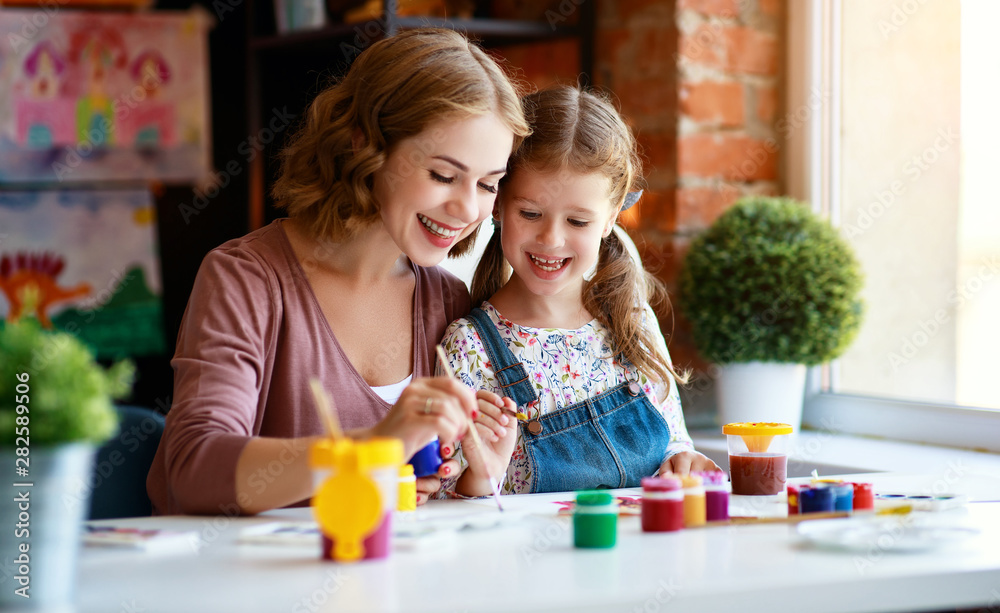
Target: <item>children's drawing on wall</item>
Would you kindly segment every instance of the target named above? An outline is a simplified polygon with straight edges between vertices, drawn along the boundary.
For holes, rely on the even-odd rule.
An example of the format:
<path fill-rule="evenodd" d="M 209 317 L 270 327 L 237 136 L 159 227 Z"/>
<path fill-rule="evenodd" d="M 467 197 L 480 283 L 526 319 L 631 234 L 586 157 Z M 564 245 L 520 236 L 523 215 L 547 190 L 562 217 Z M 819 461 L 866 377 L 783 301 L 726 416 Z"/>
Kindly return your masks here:
<path fill-rule="evenodd" d="M 75 183 L 99 180 L 123 180 L 200 181 L 209 170 L 209 124 L 207 31 L 210 20 L 201 10 L 182 13 L 130 14 L 67 12 L 49 13 L 45 27 L 26 30 L 24 26 L 37 11 L 3 10 L 0 17 L 0 93 L 0 183 L 35 182 Z"/>
<path fill-rule="evenodd" d="M 101 357 L 141 356 L 165 352 L 162 322 L 161 287 L 156 236 L 155 208 L 151 194 L 141 190 L 22 191 L 0 192 L 0 226 L 5 232 L 0 244 L 0 317 L 6 322 L 32 318 L 45 328 L 55 328 L 75 333 Z"/>

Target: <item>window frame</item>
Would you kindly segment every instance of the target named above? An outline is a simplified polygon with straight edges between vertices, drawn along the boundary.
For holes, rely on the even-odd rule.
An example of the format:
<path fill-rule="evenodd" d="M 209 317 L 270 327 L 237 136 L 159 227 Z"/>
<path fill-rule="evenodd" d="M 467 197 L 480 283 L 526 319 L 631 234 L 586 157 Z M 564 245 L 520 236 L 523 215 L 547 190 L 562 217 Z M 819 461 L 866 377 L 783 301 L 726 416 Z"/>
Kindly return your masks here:
<path fill-rule="evenodd" d="M 834 136 L 840 133 L 841 25 L 841 0 L 804 0 L 787 3 L 786 94 L 786 136 L 783 159 L 786 192 L 791 196 L 811 203 L 813 210 L 829 219 L 835 226 L 839 226 L 840 142 Z M 803 424 L 813 429 L 1000 453 L 1000 410 L 837 393 L 838 365 L 835 361 L 809 369 L 803 408 Z"/>

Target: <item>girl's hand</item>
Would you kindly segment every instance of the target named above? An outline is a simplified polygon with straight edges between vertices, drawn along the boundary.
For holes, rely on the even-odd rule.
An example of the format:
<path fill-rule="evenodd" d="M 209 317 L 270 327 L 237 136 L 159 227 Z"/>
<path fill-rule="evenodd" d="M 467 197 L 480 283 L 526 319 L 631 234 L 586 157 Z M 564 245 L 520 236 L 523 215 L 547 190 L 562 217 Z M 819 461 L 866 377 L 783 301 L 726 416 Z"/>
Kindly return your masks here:
<path fill-rule="evenodd" d="M 660 468 L 659 474 L 663 475 L 667 473 L 672 473 L 680 475 L 685 475 L 693 471 L 716 471 L 721 470 L 717 464 L 699 452 L 684 451 L 673 455 L 663 462 Z"/>
<path fill-rule="evenodd" d="M 479 407 L 479 415 L 475 421 L 476 427 L 483 444 L 482 448 L 477 447 L 475 439 L 469 435 L 464 438 L 462 444 L 463 455 L 469 465 L 456 486 L 458 493 L 469 496 L 488 495 L 492 493 L 489 481 L 490 476 L 499 479 L 505 473 L 511 458 L 516 440 L 517 420 L 503 411 L 504 406 L 512 412 L 516 411 L 516 406 L 512 399 L 501 397 L 489 391 L 480 390 L 476 394 Z"/>
<path fill-rule="evenodd" d="M 404 458 L 408 459 L 423 446 L 435 438 L 439 438 L 441 447 L 455 448 L 455 441 L 461 439 L 468 429 L 468 418 L 478 416 L 477 400 L 473 391 L 457 379 L 442 377 L 416 379 L 404 389 L 399 399 L 382 420 L 372 428 L 371 435 L 399 438 L 404 442 Z M 457 465 L 452 465 L 452 471 L 457 470 Z"/>

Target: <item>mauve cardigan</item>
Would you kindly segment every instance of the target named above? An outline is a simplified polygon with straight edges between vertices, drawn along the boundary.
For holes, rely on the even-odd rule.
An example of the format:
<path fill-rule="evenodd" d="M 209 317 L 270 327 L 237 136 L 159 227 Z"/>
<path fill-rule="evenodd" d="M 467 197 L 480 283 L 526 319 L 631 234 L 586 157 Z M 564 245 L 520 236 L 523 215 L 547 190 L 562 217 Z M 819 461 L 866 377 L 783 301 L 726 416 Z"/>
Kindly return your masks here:
<path fill-rule="evenodd" d="M 236 514 L 235 470 L 239 455 L 251 436 L 294 438 L 322 434 L 322 427 L 315 413 L 307 380 L 315 376 L 334 397 L 344 429 L 371 427 L 384 417 L 391 406 L 376 395 L 346 358 L 324 316 L 279 221 L 213 249 L 201 264 L 179 331 L 176 350 L 171 363 L 174 373 L 174 397 L 166 419 L 166 427 L 147 479 L 147 489 L 156 514 Z M 467 288 L 459 279 L 438 267 L 426 268 L 413 265 L 415 277 L 413 345 L 413 377 L 433 376 L 435 347 L 450 322 L 465 315 L 471 307 Z M 266 474 L 250 480 L 251 488 L 265 488 L 267 480 L 281 478 L 282 466 L 273 461 Z M 285 461 L 309 451 L 288 446 Z"/>

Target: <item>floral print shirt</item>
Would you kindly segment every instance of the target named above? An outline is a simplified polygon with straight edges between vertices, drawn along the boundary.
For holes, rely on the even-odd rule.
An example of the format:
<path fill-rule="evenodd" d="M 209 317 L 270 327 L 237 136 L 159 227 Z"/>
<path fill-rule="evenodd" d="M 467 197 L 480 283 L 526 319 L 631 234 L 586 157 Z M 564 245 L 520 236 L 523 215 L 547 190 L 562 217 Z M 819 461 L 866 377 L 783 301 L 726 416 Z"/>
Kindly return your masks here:
<path fill-rule="evenodd" d="M 538 402 L 527 407 L 528 418 L 533 418 L 585 400 L 629 380 L 629 370 L 614 357 L 609 331 L 595 319 L 576 330 L 525 327 L 506 319 L 487 301 L 481 304 L 515 358 L 523 363 L 538 396 Z M 462 318 L 452 323 L 445 332 L 443 343 L 450 365 L 460 379 L 474 389 L 484 389 L 503 395 L 484 346 L 470 319 Z M 676 382 L 659 383 L 639 372 L 638 381 L 647 396 L 667 422 L 671 438 L 664 452 L 664 459 L 682 451 L 693 451 L 693 444 L 686 430 Z M 520 427 L 512 458 L 501 486 L 502 494 L 530 493 L 532 485 L 532 473 L 524 449 Z M 644 310 L 644 326 L 653 330 L 661 352 L 669 356 L 653 310 L 647 304 Z M 446 480 L 442 491 L 453 489 L 457 478 Z M 463 472 L 468 465 L 460 453 L 456 456 Z"/>

